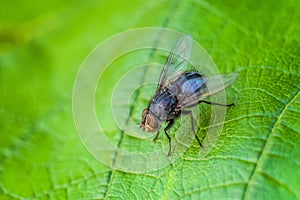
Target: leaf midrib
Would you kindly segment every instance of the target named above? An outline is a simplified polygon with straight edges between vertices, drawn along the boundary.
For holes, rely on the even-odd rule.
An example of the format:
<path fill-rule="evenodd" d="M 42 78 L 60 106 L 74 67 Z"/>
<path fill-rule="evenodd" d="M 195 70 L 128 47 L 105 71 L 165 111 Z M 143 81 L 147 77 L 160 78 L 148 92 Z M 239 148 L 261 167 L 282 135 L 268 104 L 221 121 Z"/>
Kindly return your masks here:
<path fill-rule="evenodd" d="M 280 123 L 283 116 L 287 110 L 290 105 L 297 99 L 300 94 L 300 90 L 298 88 L 298 91 L 296 95 L 288 101 L 288 102 L 280 112 L 275 123 L 274 124 L 271 130 L 271 132 L 268 136 L 256 163 L 256 164 L 249 178 L 249 180 L 246 184 L 243 194 L 242 199 L 245 199 L 249 192 L 249 188 L 251 184 L 253 181 L 254 176 L 257 172 L 258 168 L 261 166 L 264 161 L 264 155 L 268 148 L 270 144 L 271 139 L 275 130 Z M 281 182 L 280 181 L 276 181 L 281 184 L 280 185 L 296 196 L 294 192 L 287 186 Z"/>
<path fill-rule="evenodd" d="M 108 174 L 107 179 L 107 186 L 104 193 L 104 199 L 106 199 L 107 195 L 108 194 L 111 187 L 111 184 L 114 176 L 114 172 L 116 171 L 114 168 L 116 161 L 118 157 L 118 151 L 116 151 L 112 164 L 113 167 L 110 173 Z M 178 10 L 180 9 L 175 9 L 178 3 L 179 7 L 181 5 L 178 1 L 174 1 L 172 6 L 170 6 L 170 8 L 167 14 L 165 19 L 162 23 L 162 28 L 163 28 L 167 27 L 170 21 L 170 18 L 173 13 L 174 15 L 174 10 Z M 129 108 L 129 114 L 130 114 L 126 121 L 126 124 L 128 124 L 130 120 L 130 115 L 132 114 L 134 107 L 132 104 Z M 121 130 L 120 135 L 121 135 L 117 147 L 120 147 L 122 140 L 124 136 L 124 132 L 125 131 Z M 144 75 L 141 80 L 141 83 L 143 83 L 146 77 L 147 72 L 147 68 L 146 68 L 143 73 Z M 153 56 L 156 49 L 153 49 L 149 55 L 149 59 L 151 59 Z M 138 98 L 140 91 L 138 90 L 134 100 L 138 99 Z M 157 44 L 159 42 L 159 38 L 157 38 L 156 41 Z M 154 46 L 156 46 L 155 44 Z"/>

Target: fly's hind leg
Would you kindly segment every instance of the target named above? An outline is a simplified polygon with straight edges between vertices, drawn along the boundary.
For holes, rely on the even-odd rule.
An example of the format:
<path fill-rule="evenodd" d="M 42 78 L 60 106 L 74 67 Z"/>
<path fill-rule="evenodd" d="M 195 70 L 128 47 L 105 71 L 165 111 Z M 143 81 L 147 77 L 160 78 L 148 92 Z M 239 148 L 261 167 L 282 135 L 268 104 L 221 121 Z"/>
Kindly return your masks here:
<path fill-rule="evenodd" d="M 171 139 L 167 132 L 167 130 L 171 128 L 172 127 L 174 123 L 174 119 L 171 119 L 168 124 L 164 129 L 164 132 L 167 137 L 169 141 L 169 150 L 167 156 L 170 156 L 171 150 Z"/>
<path fill-rule="evenodd" d="M 184 108 L 190 108 L 195 106 L 201 103 L 204 103 L 212 105 L 225 106 L 230 107 L 228 106 L 232 106 L 236 105 L 234 103 L 228 104 L 224 104 L 213 102 L 212 102 L 201 100 L 194 102 L 186 105 Z"/>
<path fill-rule="evenodd" d="M 194 120 L 193 115 L 191 110 L 182 110 L 182 114 L 186 115 L 190 115 L 191 119 L 191 124 L 192 130 L 198 143 L 199 143 L 200 147 L 204 147 L 203 146 L 200 141 L 198 137 L 196 131 L 195 133 L 194 124 Z"/>
<path fill-rule="evenodd" d="M 231 106 L 234 106 L 234 103 L 228 104 L 222 104 L 214 102 L 210 102 L 202 100 L 201 100 L 197 102 L 199 103 L 198 104 L 202 102 L 208 104 L 212 105 L 225 106 L 229 106 L 227 107 Z"/>

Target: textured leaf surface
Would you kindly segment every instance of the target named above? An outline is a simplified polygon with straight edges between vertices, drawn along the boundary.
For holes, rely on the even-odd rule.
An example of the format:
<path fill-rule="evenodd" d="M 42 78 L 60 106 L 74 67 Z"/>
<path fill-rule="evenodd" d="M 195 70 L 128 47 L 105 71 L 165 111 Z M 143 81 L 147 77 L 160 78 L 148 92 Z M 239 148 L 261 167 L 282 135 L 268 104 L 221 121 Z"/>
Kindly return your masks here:
<path fill-rule="evenodd" d="M 299 5 L 299 1 L 234 1 L 226 3 L 217 0 L 208 2 L 197 0 L 193 1 L 165 1 L 158 3 L 133 1 L 125 2 L 96 1 L 82 2 L 29 2 L 1 3 L 0 14 L 0 193 L 0 199 L 48 198 L 63 199 L 93 198 L 120 199 L 244 199 L 300 199 L 300 193 L 300 114 L 300 79 L 299 75 L 300 51 L 299 30 L 300 15 L 297 9 Z M 236 106 L 228 111 L 223 131 L 215 149 L 203 159 L 199 160 L 194 156 L 198 148 L 195 143 L 181 160 L 161 170 L 146 174 L 133 174 L 112 170 L 98 162 L 86 151 L 77 135 L 72 116 L 72 89 L 77 70 L 85 57 L 97 44 L 113 34 L 132 28 L 154 26 L 170 28 L 192 35 L 210 54 L 221 72 L 239 72 L 239 78 L 227 92 L 228 102 L 235 102 Z M 121 137 L 121 132 L 116 131 L 114 135 L 116 140 L 122 139 L 121 148 L 137 149 L 152 142 L 136 141 L 128 137 Z M 137 103 L 132 108 L 134 114 L 138 117 L 144 105 Z M 113 81 L 121 74 L 107 71 L 106 79 Z M 99 112 L 110 112 L 104 105 Z M 107 122 L 107 126 L 113 126 L 113 122 Z M 161 142 L 166 142 L 166 138 L 161 137 Z M 140 97 L 133 97 L 140 103 Z M 199 131 L 205 132 L 206 126 Z"/>

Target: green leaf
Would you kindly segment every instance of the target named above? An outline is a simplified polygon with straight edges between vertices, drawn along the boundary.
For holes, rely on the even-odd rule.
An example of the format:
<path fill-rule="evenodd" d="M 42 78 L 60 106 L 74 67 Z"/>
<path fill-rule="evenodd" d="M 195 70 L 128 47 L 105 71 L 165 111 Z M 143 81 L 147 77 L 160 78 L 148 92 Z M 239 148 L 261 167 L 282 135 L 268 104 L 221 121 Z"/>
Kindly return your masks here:
<path fill-rule="evenodd" d="M 50 2 L 21 1 L 13 3 L 2 1 L 0 11 L 0 199 L 24 199 L 28 198 L 43 199 L 51 198 L 56 199 L 176 199 L 300 199 L 300 118 L 300 79 L 299 75 L 300 51 L 299 30 L 300 15 L 297 9 L 299 1 L 233 1 L 229 3 L 217 0 L 208 2 L 196 0 L 194 1 L 175 1 L 151 2 L 130 1 L 125 3 L 121 1 Z M 159 170 L 140 174 L 130 173 L 113 169 L 101 163 L 89 153 L 81 142 L 74 124 L 72 109 L 72 91 L 77 72 L 81 64 L 90 51 L 99 43 L 119 32 L 134 28 L 147 26 L 168 28 L 192 35 L 194 39 L 206 49 L 222 73 L 235 72 L 239 73 L 239 78 L 226 92 L 228 102 L 235 102 L 235 107 L 227 109 L 226 118 L 222 132 L 213 150 L 203 158 L 197 157 L 199 147 L 195 141 L 182 158 Z M 146 51 L 116 61 L 115 65 L 120 64 L 118 70 L 106 70 L 102 81 L 107 84 L 107 89 L 96 95 L 97 117 L 106 116 L 105 127 L 110 130 L 109 139 L 121 148 L 131 151 L 145 152 L 167 145 L 167 139 L 162 133 L 157 142 L 153 143 L 150 139 L 140 139 L 129 136 L 120 131 L 108 113 L 112 113 L 109 102 L 114 83 L 137 63 L 154 59 L 164 62 L 165 56 L 157 55 L 151 56 L 151 51 Z M 131 110 L 133 118 L 138 122 L 142 110 L 146 104 L 147 88 L 141 88 L 140 93 L 131 95 Z M 203 140 L 206 136 L 211 112 L 209 105 L 201 105 L 201 126 L 199 133 Z M 180 128 L 178 123 L 171 131 L 172 139 L 180 135 Z M 118 162 L 118 156 L 111 158 L 112 162 Z M 146 72 L 142 78 L 151 76 Z"/>

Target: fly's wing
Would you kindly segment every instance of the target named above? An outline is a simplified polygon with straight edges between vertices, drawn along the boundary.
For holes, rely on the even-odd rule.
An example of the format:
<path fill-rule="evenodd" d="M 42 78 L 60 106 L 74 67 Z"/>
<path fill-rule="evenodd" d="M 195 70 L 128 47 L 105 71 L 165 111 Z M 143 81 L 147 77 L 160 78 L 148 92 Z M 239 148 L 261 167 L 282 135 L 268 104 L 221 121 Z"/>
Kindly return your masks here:
<path fill-rule="evenodd" d="M 182 108 L 186 108 L 194 106 L 198 104 L 199 100 L 202 100 L 225 89 L 225 88 L 229 86 L 237 79 L 238 75 L 237 73 L 227 73 L 229 74 L 217 75 L 205 78 L 206 86 L 201 92 L 194 95 L 193 94 L 193 98 L 185 99 L 182 102 Z"/>
<path fill-rule="evenodd" d="M 162 71 L 158 82 L 158 86 L 156 92 L 158 92 L 164 88 L 168 85 L 184 72 L 187 68 L 189 64 L 189 61 L 192 49 L 192 39 L 190 36 L 186 35 L 178 39 L 178 40 L 172 49 L 169 55 Z"/>
<path fill-rule="evenodd" d="M 230 73 L 226 74 L 213 76 L 206 78 L 206 84 L 207 86 L 205 90 L 200 96 L 199 100 L 206 98 L 223 90 L 227 87 L 229 86 L 237 79 L 238 75 L 237 73 Z"/>

